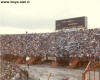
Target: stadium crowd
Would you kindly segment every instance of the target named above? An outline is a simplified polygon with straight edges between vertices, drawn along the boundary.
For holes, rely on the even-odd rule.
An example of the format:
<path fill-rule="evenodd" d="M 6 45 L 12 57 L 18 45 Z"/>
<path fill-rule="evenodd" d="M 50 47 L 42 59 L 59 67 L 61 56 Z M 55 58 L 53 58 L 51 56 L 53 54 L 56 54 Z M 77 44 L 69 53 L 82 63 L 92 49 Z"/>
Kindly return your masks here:
<path fill-rule="evenodd" d="M 5 35 L 0 35 L 0 55 L 7 54 L 11 54 L 23 56 L 37 56 L 42 55 L 40 56 L 44 55 L 59 56 L 68 56 L 66 55 L 74 56 L 72 55 L 77 56 L 98 56 L 100 53 L 100 29 L 82 29 L 78 30 L 72 30 L 74 31 L 63 30 L 58 32 L 50 33 L 43 33 L 39 34 L 41 33 L 27 34 L 21 34 Z"/>
<path fill-rule="evenodd" d="M 28 72 L 25 70 L 25 68 L 22 69 L 22 68 L 19 67 L 19 66 L 11 63 L 10 62 L 2 61 L 2 60 L 0 60 L 0 80 L 29 80 L 27 78 L 28 77 L 27 75 L 28 75 Z M 25 76 L 26 76 L 26 77 Z M 24 79 L 23 79 L 24 78 Z M 26 78 L 26 79 L 25 79 Z"/>

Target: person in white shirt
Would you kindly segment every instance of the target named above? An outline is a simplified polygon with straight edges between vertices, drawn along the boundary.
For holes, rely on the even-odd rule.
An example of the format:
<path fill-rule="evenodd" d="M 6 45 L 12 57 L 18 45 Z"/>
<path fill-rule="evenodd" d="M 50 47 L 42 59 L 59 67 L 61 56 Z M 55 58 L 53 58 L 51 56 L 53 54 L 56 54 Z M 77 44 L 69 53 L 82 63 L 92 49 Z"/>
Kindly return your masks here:
<path fill-rule="evenodd" d="M 28 56 L 26 56 L 26 62 L 31 58 Z M 29 68 L 29 64 L 27 63 L 28 68 Z"/>

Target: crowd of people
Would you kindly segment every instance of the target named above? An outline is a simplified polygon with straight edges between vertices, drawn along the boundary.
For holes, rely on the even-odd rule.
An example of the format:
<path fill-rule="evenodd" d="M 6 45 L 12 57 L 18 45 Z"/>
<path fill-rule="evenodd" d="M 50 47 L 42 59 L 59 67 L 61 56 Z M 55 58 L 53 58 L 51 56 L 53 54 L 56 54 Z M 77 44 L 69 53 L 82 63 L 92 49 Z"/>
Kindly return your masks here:
<path fill-rule="evenodd" d="M 0 80 L 17 80 L 18 79 L 18 80 L 28 80 L 28 79 L 21 79 L 25 77 L 26 78 L 27 76 L 26 75 L 27 75 L 27 71 L 24 68 L 22 69 L 20 67 L 14 64 L 10 63 L 10 62 L 2 61 L 2 60 L 0 60 Z M 23 76 L 24 76 L 24 77 Z M 25 76 L 26 76 L 26 77 Z"/>
<path fill-rule="evenodd" d="M 5 35 L 0 35 L 0 55 L 7 54 L 11 54 L 23 56 L 37 56 L 41 55 L 41 56 L 45 55 L 58 56 L 74 56 L 72 55 L 77 56 L 98 56 L 100 53 L 100 29 L 83 29 L 77 30 L 77 29 L 75 30 L 71 30 L 73 31 L 67 30 L 63 30 L 58 32 L 48 33 L 42 33 L 26 34 L 21 34 Z"/>

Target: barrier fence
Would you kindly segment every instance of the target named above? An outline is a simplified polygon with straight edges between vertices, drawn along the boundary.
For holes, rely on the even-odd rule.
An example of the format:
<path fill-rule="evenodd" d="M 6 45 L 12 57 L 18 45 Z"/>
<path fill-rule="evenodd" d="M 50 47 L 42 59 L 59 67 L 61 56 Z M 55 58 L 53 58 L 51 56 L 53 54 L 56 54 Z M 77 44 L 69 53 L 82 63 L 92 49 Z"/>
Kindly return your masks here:
<path fill-rule="evenodd" d="M 98 61 L 90 61 L 87 66 L 85 70 L 82 74 L 82 80 L 100 80 L 100 61 L 96 60 Z"/>

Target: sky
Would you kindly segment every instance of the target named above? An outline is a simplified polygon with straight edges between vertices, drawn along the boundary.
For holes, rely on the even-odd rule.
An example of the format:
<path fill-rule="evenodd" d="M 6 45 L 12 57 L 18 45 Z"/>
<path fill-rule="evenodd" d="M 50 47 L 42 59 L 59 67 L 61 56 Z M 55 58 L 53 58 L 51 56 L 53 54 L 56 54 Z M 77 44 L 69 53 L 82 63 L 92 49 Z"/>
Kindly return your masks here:
<path fill-rule="evenodd" d="M 55 30 L 55 22 L 56 20 L 72 18 L 74 17 L 87 16 L 88 18 L 88 27 L 89 29 L 94 28 L 100 28 L 100 0 L 28 0 L 31 2 L 29 3 L 16 3 L 18 4 L 10 3 L 0 3 L 0 34 L 21 34 L 26 32 L 27 31 L 29 32 L 27 33 L 32 33 L 36 32 L 39 33 L 50 32 L 54 32 Z M 18 0 L 5 0 L 8 1 L 20 1 Z M 1 1 L 6 1 L 4 0 L 0 0 Z"/>

